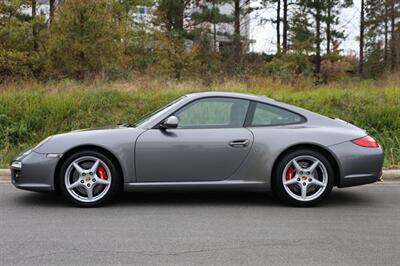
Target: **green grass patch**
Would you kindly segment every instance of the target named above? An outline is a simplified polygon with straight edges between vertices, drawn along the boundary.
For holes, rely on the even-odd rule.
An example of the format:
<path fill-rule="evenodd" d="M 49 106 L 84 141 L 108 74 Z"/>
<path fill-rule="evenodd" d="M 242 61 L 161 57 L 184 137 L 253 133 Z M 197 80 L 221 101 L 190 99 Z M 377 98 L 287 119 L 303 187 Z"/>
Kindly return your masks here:
<path fill-rule="evenodd" d="M 112 83 L 94 82 L 90 84 L 85 84 L 66 81 L 46 84 L 32 83 L 10 84 L 1 88 L 0 95 L 0 167 L 6 167 L 13 156 L 20 151 L 29 147 L 50 135 L 76 129 L 94 127 L 115 124 L 119 122 L 131 122 L 167 103 L 173 99 L 189 92 L 212 90 L 234 91 L 251 93 L 263 95 L 308 109 L 327 116 L 340 118 L 365 129 L 381 143 L 385 150 L 385 167 L 400 167 L 400 85 L 386 84 L 380 84 L 372 82 L 337 84 L 316 87 L 308 84 L 294 85 L 284 85 L 274 81 L 262 79 L 254 79 L 240 82 L 231 81 L 211 86 L 204 86 L 200 83 L 194 82 L 177 82 L 143 80 L 135 82 L 116 82 Z"/>

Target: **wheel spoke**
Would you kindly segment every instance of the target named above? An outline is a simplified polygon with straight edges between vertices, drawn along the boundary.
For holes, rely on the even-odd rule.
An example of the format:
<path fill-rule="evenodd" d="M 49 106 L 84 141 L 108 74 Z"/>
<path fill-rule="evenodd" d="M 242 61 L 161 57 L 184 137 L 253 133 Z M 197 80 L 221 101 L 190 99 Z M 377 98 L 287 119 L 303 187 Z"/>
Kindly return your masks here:
<path fill-rule="evenodd" d="M 91 187 L 86 187 L 87 195 L 87 196 L 90 201 L 93 197 L 93 186 L 89 186 Z"/>
<path fill-rule="evenodd" d="M 303 200 L 305 200 L 307 196 L 307 186 L 305 186 L 301 185 L 301 196 Z"/>
<path fill-rule="evenodd" d="M 302 171 L 303 169 L 294 158 L 292 161 L 293 166 L 295 167 L 296 171 Z"/>
<path fill-rule="evenodd" d="M 92 167 L 91 167 L 90 171 L 94 173 L 96 173 L 98 167 L 100 163 L 100 160 L 96 160 Z"/>
<path fill-rule="evenodd" d="M 67 186 L 67 189 L 73 189 L 77 187 L 81 186 L 81 182 L 78 178 L 78 180 L 71 184 Z"/>
<path fill-rule="evenodd" d="M 103 179 L 99 178 L 96 180 L 96 184 L 107 185 L 111 184 L 110 183 L 110 181 Z"/>
<path fill-rule="evenodd" d="M 78 173 L 81 174 L 84 172 L 84 169 L 79 166 L 78 163 L 74 162 L 73 165 L 73 166 Z"/>
<path fill-rule="evenodd" d="M 312 184 L 316 185 L 320 187 L 325 187 L 325 184 L 322 182 L 316 179 L 313 179 L 311 183 Z"/>
<path fill-rule="evenodd" d="M 298 183 L 297 179 L 297 175 L 291 179 L 285 181 L 284 184 L 284 185 L 288 186 L 286 185 L 290 185 Z"/>
<path fill-rule="evenodd" d="M 308 168 L 307 167 L 307 171 L 311 173 L 314 172 L 314 171 L 319 164 L 320 163 L 318 160 L 316 161 Z"/>

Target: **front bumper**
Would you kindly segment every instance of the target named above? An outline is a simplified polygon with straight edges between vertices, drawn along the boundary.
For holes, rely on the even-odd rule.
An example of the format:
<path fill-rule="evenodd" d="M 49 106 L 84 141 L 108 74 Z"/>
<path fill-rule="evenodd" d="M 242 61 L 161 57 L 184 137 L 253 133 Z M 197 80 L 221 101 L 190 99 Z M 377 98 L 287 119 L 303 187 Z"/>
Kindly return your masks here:
<path fill-rule="evenodd" d="M 54 182 L 54 175 L 57 164 L 59 160 L 59 157 L 48 157 L 47 154 L 43 154 L 35 152 L 31 152 L 31 153 L 24 157 L 23 158 L 19 157 L 13 160 L 10 167 L 12 184 L 16 187 L 20 189 L 35 191 L 52 191 L 55 189 Z"/>
<path fill-rule="evenodd" d="M 351 142 L 346 142 L 329 147 L 332 152 L 335 156 L 339 164 L 340 176 L 337 186 L 341 188 L 373 183 L 378 181 L 382 175 L 384 156 L 383 150 L 381 147 L 377 148 L 367 148 L 356 145 Z"/>

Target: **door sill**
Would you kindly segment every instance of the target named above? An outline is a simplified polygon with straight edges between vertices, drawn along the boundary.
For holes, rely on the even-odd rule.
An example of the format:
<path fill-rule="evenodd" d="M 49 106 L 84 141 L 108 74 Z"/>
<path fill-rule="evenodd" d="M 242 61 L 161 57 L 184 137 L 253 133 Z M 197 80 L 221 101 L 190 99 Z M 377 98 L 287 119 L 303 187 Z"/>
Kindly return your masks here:
<path fill-rule="evenodd" d="M 199 189 L 214 190 L 231 190 L 229 189 L 238 190 L 246 190 L 251 189 L 260 190 L 267 190 L 267 183 L 260 181 L 250 181 L 234 180 L 229 181 L 212 181 L 190 182 L 144 182 L 124 183 L 124 189 L 128 191 L 143 190 L 179 190 L 186 189 L 195 190 Z"/>

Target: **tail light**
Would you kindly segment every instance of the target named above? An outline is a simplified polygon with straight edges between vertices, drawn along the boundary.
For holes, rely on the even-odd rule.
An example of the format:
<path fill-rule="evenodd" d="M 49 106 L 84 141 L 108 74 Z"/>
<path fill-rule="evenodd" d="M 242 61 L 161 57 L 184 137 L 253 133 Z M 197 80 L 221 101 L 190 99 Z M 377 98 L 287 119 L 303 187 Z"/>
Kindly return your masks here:
<path fill-rule="evenodd" d="M 373 137 L 369 136 L 364 136 L 366 137 L 359 138 L 351 141 L 355 144 L 359 146 L 370 148 L 376 148 L 380 146 L 379 144 Z"/>

